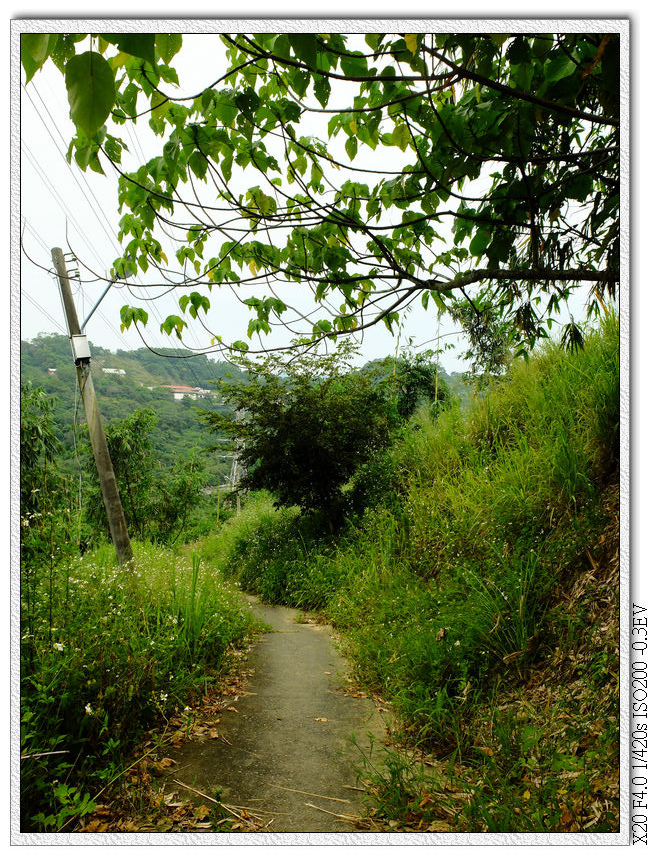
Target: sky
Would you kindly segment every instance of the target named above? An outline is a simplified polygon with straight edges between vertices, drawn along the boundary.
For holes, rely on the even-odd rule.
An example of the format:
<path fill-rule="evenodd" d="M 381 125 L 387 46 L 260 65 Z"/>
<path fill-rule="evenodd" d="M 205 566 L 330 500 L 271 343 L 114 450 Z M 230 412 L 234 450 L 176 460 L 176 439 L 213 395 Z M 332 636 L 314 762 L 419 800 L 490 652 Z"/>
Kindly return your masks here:
<path fill-rule="evenodd" d="M 72 130 L 62 75 L 49 63 L 20 91 L 21 143 L 21 232 L 22 236 L 21 337 L 30 340 L 40 332 L 66 333 L 57 280 L 51 273 L 51 248 L 73 249 L 82 267 L 71 261 L 68 272 L 80 271 L 82 282 L 72 281 L 80 322 L 84 320 L 104 290 L 109 266 L 119 253 L 117 234 L 118 215 L 115 177 L 112 173 L 105 177 L 67 163 L 65 155 Z M 134 328 L 121 332 L 119 310 L 124 303 L 138 304 L 122 284 L 111 288 L 85 327 L 91 342 L 111 350 L 142 347 L 142 337 L 155 348 L 183 347 L 175 337 L 160 333 L 160 323 L 169 313 L 179 313 L 176 304 L 166 297 L 144 305 L 151 318 L 141 337 Z M 452 321 L 437 322 L 436 317 L 416 307 L 399 336 L 394 336 L 382 325 L 364 333 L 359 355 L 363 361 L 393 353 L 410 342 L 421 349 L 442 348 L 453 339 L 444 335 L 456 332 L 455 345 L 464 343 Z M 226 68 L 214 56 L 221 49 L 217 37 L 211 34 L 185 35 L 183 49 L 173 62 L 182 83 L 177 95 L 195 94 L 215 77 L 215 68 Z M 212 292 L 211 320 L 218 319 L 217 332 L 232 339 L 244 337 L 249 316 L 242 304 Z M 161 143 L 143 122 L 119 132 L 135 158 L 158 154 Z M 192 348 L 201 348 L 210 344 L 195 322 L 185 343 Z M 441 361 L 448 371 L 464 367 L 456 351 L 446 351 Z M 159 294 L 143 291 L 142 296 Z"/>
<path fill-rule="evenodd" d="M 119 253 L 116 180 L 108 165 L 106 178 L 91 171 L 83 172 L 64 158 L 72 132 L 63 78 L 49 61 L 20 92 L 21 188 L 21 338 L 32 339 L 40 333 L 66 333 L 57 280 L 51 273 L 51 248 L 73 250 L 80 264 L 70 261 L 69 272 L 79 271 L 82 282 L 72 280 L 79 320 L 84 321 L 104 291 L 110 266 Z M 467 344 L 452 321 L 425 312 L 416 300 L 399 333 L 393 336 L 382 323 L 365 332 L 360 347 L 360 362 L 393 354 L 409 345 L 414 349 L 440 351 L 440 362 L 448 372 L 467 368 L 461 355 Z M 111 350 L 140 348 L 144 342 L 159 349 L 184 347 L 175 337 L 160 333 L 160 322 L 169 314 L 179 312 L 175 302 L 156 291 L 142 290 L 140 297 L 158 297 L 142 304 L 150 315 L 149 326 L 140 333 L 133 328 L 121 332 L 119 310 L 126 303 L 139 306 L 137 289 L 132 297 L 125 285 L 113 285 L 89 320 L 85 330 L 91 342 Z M 178 69 L 181 85 L 177 95 L 196 94 L 215 78 L 215 69 L 224 68 L 218 38 L 211 34 L 185 35 L 183 50 L 171 63 Z M 244 339 L 249 311 L 235 300 L 212 291 L 210 321 L 219 323 L 213 329 L 228 339 Z M 119 131 L 137 163 L 158 153 L 161 143 L 142 122 Z M 185 343 L 188 348 L 199 350 L 210 346 L 209 337 L 192 321 Z M 572 304 L 571 313 L 581 319 L 587 292 L 582 292 Z M 370 152 L 363 147 L 356 159 L 368 160 Z"/>

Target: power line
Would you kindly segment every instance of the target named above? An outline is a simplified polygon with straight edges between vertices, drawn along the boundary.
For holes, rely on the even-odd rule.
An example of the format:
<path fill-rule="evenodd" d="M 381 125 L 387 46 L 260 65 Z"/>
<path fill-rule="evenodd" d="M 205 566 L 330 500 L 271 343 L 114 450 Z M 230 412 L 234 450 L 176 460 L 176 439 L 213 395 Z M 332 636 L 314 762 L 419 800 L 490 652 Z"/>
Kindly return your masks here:
<path fill-rule="evenodd" d="M 36 242 L 40 244 L 42 248 L 45 252 L 49 252 L 47 245 L 44 240 L 40 235 L 25 218 L 23 221 L 23 227 L 32 235 Z"/>
<path fill-rule="evenodd" d="M 55 148 L 64 160 L 76 183 L 96 217 L 99 211 L 103 216 L 103 211 L 85 175 L 82 178 L 97 206 L 92 208 L 91 203 L 80 183 L 76 173 L 71 168 L 59 144 L 52 133 L 52 128 L 55 130 L 61 142 L 65 145 L 65 139 L 37 87 L 31 88 L 39 99 L 49 119 L 48 124 L 32 98 L 31 93 L 23 86 L 24 90 L 38 118 L 45 128 Z M 26 144 L 22 142 L 27 156 L 55 201 L 61 208 L 63 212 L 86 242 L 86 244 L 97 260 L 102 261 L 97 252 L 88 242 L 87 238 L 56 189 Z M 145 160 L 144 150 L 135 129 L 127 125 L 127 132 L 135 150 L 138 151 L 141 159 Z M 108 231 L 105 225 L 101 225 L 113 246 L 121 252 L 115 242 L 114 229 L 109 225 Z M 188 322 L 187 333 L 198 346 L 201 342 L 197 334 Z M 154 317 L 158 318 L 158 322 L 162 323 L 152 302 L 150 300 L 147 305 L 154 311 Z M 169 340 L 171 345 L 171 335 L 166 335 Z"/>
<path fill-rule="evenodd" d="M 89 192 L 89 196 L 85 191 L 76 172 L 72 169 L 52 131 L 54 130 L 65 147 L 65 139 L 36 85 L 27 90 L 23 84 L 23 88 L 36 115 L 45 128 L 57 154 L 61 156 L 83 196 L 114 248 L 121 252 L 115 238 L 115 230 L 104 217 L 103 209 L 85 175 L 81 179 Z M 24 140 L 21 144 L 28 159 L 55 202 L 73 226 L 97 261 L 101 262 L 102 257 L 88 239 L 87 232 L 82 229 L 48 174 L 43 168 Z M 127 125 L 127 132 L 136 152 L 145 160 L 144 150 L 135 129 Z M 189 321 L 185 332 L 197 346 L 201 346 L 201 340 Z M 146 304 L 152 312 L 152 317 L 161 325 L 162 320 L 152 300 L 147 300 Z M 29 91 L 34 91 L 50 121 L 46 121 Z M 102 316 L 113 332 L 126 347 L 128 342 L 111 327 L 106 318 Z M 81 295 L 81 304 L 85 303 L 85 290 L 83 284 L 79 281 L 79 291 Z M 165 333 L 166 341 L 172 347 L 172 336 Z M 38 236 L 39 243 L 47 250 L 47 244 Z M 192 354 L 201 353 L 201 349 L 188 349 Z M 102 214 L 103 222 L 99 220 L 98 214 Z M 91 205 L 90 196 L 96 205 Z M 138 280 L 145 289 L 145 284 Z M 32 234 L 37 236 L 31 227 Z"/>
<path fill-rule="evenodd" d="M 28 159 L 57 205 L 59 206 L 66 217 L 74 224 L 77 231 L 83 236 L 83 233 L 73 214 L 69 210 L 65 202 L 61 197 L 42 167 L 25 142 L 22 140 L 21 145 Z"/>
<path fill-rule="evenodd" d="M 23 289 L 20 293 L 51 322 L 56 328 L 58 332 L 65 334 L 65 329 L 62 324 L 54 319 L 28 292 Z"/>
<path fill-rule="evenodd" d="M 57 152 L 65 163 L 67 168 L 102 229 L 106 234 L 109 240 L 120 253 L 121 251 L 115 242 L 115 229 L 105 217 L 103 208 L 97 198 L 85 175 L 81 178 L 88 191 L 89 196 L 82 186 L 78 174 L 73 170 L 60 146 L 55 139 L 51 130 L 51 125 L 55 128 L 65 147 L 65 139 L 45 103 L 37 87 L 34 87 L 34 91 L 41 101 L 51 123 L 46 123 L 43 117 L 27 89 L 23 87 L 36 113 L 52 141 Z M 90 251 L 94 253 L 98 261 L 101 261 L 101 257 L 85 239 Z M 84 232 L 80 230 L 80 235 L 85 238 Z M 94 202 L 94 207 L 90 200 L 89 194 Z M 99 217 L 100 213 L 104 221 L 102 222 Z"/>

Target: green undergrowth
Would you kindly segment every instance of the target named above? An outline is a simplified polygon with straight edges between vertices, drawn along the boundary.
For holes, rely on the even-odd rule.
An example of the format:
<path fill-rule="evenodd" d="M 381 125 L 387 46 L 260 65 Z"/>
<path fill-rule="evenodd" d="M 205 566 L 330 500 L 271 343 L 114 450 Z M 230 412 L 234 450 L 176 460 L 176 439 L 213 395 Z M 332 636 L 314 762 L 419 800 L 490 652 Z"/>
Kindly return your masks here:
<path fill-rule="evenodd" d="M 544 713 L 523 727 L 514 723 L 518 708 L 491 717 L 492 738 L 518 736 L 507 749 L 488 744 L 477 752 L 477 729 L 508 688 L 523 688 L 539 665 L 548 665 L 555 652 L 588 654 L 598 625 L 585 623 L 580 604 L 568 611 L 561 599 L 569 594 L 577 575 L 603 558 L 612 516 L 610 502 L 619 466 L 619 393 L 618 320 L 610 314 L 586 340 L 583 351 L 568 352 L 550 343 L 527 362 L 515 362 L 506 377 L 475 398 L 468 412 L 453 407 L 436 417 L 419 410 L 394 446 L 357 478 L 349 497 L 365 497 L 370 506 L 348 519 L 348 528 L 333 540 L 315 520 L 290 510 L 274 510 L 270 497 L 257 496 L 220 536 L 205 543 L 202 551 L 264 600 L 318 611 L 338 627 L 361 682 L 390 700 L 407 740 L 467 766 L 478 765 L 496 803 L 503 778 L 536 778 L 530 760 L 542 767 L 547 780 L 562 769 L 588 789 L 617 737 L 617 710 L 610 704 L 597 715 L 610 744 L 578 765 L 575 741 L 551 745 L 544 733 Z M 474 802 L 469 809 L 477 832 L 516 825 L 523 831 L 567 828 L 559 810 L 547 819 L 544 796 L 561 795 L 537 779 L 519 804 L 538 803 L 539 817 L 506 817 L 505 805 L 496 815 Z M 599 669 L 610 684 L 617 666 L 615 627 L 609 648 L 600 652 Z M 611 811 L 606 808 L 601 819 L 575 821 L 570 827 L 611 828 Z M 588 665 L 580 674 L 592 683 L 597 673 Z"/>
<path fill-rule="evenodd" d="M 145 543 L 134 543 L 134 570 L 118 569 L 113 548 L 102 547 L 78 559 L 61 562 L 49 573 L 30 572 L 21 618 L 21 829 L 28 832 L 71 831 L 77 818 L 93 810 L 95 796 L 120 774 L 122 762 L 143 732 L 154 723 L 160 725 L 210 689 L 226 667 L 228 648 L 242 643 L 255 627 L 250 613 L 242 608 L 239 596 L 212 567 L 195 555 L 184 554 Z"/>

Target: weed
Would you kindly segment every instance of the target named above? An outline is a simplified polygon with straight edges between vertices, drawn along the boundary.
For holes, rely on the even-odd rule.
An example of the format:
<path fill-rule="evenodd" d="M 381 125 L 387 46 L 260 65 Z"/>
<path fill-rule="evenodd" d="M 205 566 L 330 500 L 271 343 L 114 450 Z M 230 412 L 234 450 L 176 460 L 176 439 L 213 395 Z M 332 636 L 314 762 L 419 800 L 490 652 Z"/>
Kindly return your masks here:
<path fill-rule="evenodd" d="M 116 567 L 114 551 L 102 548 L 76 562 L 69 573 L 57 570 L 53 579 L 66 581 L 66 591 L 51 592 L 48 574 L 33 591 L 33 614 L 21 641 L 30 648 L 22 669 L 21 696 L 22 807 L 24 828 L 59 831 L 76 814 L 88 813 L 89 794 L 118 769 L 121 758 L 155 719 L 166 717 L 206 690 L 223 664 L 227 647 L 242 641 L 253 627 L 252 616 L 242 608 L 234 591 L 196 556 L 191 559 L 149 544 L 136 544 L 133 576 Z"/>

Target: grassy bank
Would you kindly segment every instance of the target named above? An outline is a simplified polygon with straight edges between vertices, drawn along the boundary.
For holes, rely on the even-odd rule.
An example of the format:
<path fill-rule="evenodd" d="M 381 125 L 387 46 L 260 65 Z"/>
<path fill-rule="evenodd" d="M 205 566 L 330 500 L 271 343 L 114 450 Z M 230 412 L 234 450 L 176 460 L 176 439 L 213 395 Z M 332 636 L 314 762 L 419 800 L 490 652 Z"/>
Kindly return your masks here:
<path fill-rule="evenodd" d="M 238 594 L 196 555 L 181 554 L 148 544 L 134 544 L 135 566 L 132 573 L 116 568 L 113 548 L 103 547 L 79 559 L 60 562 L 51 572 L 29 574 L 30 586 L 23 585 L 23 605 L 21 613 L 21 831 L 72 831 L 77 817 L 94 810 L 94 797 L 120 775 L 124 758 L 147 728 L 177 716 L 213 686 L 225 669 L 228 647 L 242 643 L 254 627 L 249 613 L 242 610 Z"/>
<path fill-rule="evenodd" d="M 366 686 L 391 700 L 407 742 L 448 761 L 450 775 L 436 784 L 449 785 L 461 804 L 448 820 L 462 830 L 485 831 L 611 830 L 618 819 L 614 780 L 618 756 L 617 487 L 619 425 L 618 321 L 610 316 L 586 341 L 584 351 L 570 353 L 548 344 L 529 363 L 515 362 L 507 378 L 476 399 L 468 413 L 452 409 L 435 418 L 421 410 L 395 446 L 358 479 L 353 495 L 365 497 L 368 507 L 335 542 L 323 535 L 316 523 L 291 510 L 274 511 L 268 498 L 257 497 L 222 535 L 202 544 L 203 553 L 265 599 L 322 611 L 344 635 L 349 654 Z M 393 777 L 383 790 L 396 790 Z M 433 787 L 426 791 L 434 809 Z"/>

